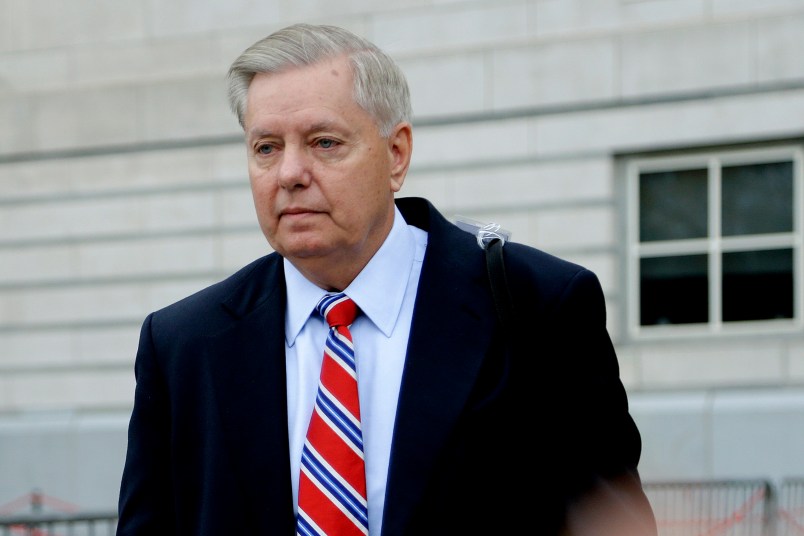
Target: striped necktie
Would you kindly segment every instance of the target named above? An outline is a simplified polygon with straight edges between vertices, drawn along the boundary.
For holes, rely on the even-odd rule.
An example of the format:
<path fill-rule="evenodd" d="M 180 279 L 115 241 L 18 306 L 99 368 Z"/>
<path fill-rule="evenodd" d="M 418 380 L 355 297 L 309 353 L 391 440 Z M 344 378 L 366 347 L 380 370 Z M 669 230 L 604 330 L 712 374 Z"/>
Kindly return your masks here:
<path fill-rule="evenodd" d="M 357 314 L 357 305 L 343 293 L 323 296 L 316 309 L 326 319 L 330 327 L 326 342 L 317 395 L 302 453 L 296 534 L 301 536 L 328 535 L 333 536 L 368 535 L 368 523 L 365 469 L 354 351 L 349 327 Z"/>

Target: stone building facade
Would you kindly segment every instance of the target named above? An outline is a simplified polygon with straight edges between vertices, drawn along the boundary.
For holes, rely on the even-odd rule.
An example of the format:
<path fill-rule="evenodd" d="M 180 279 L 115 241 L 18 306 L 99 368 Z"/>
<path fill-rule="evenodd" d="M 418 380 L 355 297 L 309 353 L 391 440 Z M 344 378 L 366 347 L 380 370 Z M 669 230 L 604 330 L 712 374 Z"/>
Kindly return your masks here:
<path fill-rule="evenodd" d="M 645 480 L 761 478 L 804 476 L 804 267 L 802 179 L 804 128 L 803 0 L 400 0 L 392 3 L 346 0 L 60 2 L 56 0 L 0 0 L 0 506 L 35 488 L 85 508 L 115 508 L 134 388 L 133 363 L 140 325 L 146 314 L 220 279 L 269 250 L 256 224 L 246 173 L 242 133 L 227 106 L 223 81 L 228 65 L 247 46 L 276 28 L 298 21 L 336 23 L 366 36 L 394 55 L 407 73 L 413 94 L 415 143 L 412 167 L 401 195 L 429 197 L 445 214 L 501 223 L 518 240 L 586 265 L 600 276 L 608 301 L 609 325 L 644 444 L 641 472 Z M 750 294 L 748 306 L 734 297 Z"/>

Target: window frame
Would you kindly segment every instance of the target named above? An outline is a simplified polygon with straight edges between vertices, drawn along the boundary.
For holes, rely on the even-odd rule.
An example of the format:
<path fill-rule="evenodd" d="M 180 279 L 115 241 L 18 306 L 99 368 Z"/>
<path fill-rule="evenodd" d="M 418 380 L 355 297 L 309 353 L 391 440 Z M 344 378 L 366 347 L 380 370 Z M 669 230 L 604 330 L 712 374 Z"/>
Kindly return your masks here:
<path fill-rule="evenodd" d="M 804 202 L 804 146 L 787 144 L 762 148 L 736 149 L 732 148 L 689 151 L 684 154 L 635 156 L 625 160 L 626 188 L 626 280 L 628 298 L 626 319 L 628 332 L 633 340 L 646 340 L 668 337 L 686 337 L 768 333 L 774 334 L 800 331 L 804 325 Z M 725 166 L 756 164 L 782 160 L 791 161 L 793 165 L 793 227 L 790 232 L 759 235 L 721 236 L 721 169 Z M 793 318 L 728 322 L 722 321 L 722 253 L 790 247 L 793 251 Z M 639 243 L 639 180 L 640 173 L 703 168 L 708 170 L 707 237 L 701 238 Z M 640 325 L 640 259 L 664 255 L 708 254 L 708 280 L 709 322 L 696 324 Z"/>

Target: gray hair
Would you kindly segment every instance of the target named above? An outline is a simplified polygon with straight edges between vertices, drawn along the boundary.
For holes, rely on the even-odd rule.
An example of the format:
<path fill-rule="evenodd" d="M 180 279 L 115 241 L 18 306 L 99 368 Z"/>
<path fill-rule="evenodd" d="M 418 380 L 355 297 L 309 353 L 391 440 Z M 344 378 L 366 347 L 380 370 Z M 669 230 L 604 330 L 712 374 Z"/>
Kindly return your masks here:
<path fill-rule="evenodd" d="M 388 138 L 396 125 L 402 122 L 410 122 L 412 115 L 409 90 L 405 76 L 395 62 L 374 44 L 344 29 L 328 25 L 295 24 L 277 31 L 253 44 L 234 61 L 227 74 L 229 104 L 243 127 L 248 88 L 256 73 L 277 73 L 289 68 L 311 65 L 324 60 L 345 55 L 349 58 L 353 73 L 353 94 L 355 102 L 373 117 L 382 136 Z"/>

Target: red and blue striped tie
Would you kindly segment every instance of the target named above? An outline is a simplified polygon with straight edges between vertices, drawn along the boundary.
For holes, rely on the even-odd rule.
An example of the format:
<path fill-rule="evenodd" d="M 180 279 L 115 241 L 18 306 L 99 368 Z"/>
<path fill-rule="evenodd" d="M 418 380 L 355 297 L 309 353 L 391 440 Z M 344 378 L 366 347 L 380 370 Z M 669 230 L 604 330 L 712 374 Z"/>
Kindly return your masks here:
<path fill-rule="evenodd" d="M 302 454 L 296 534 L 302 536 L 339 535 L 368 535 L 368 522 L 365 468 L 354 350 L 348 326 L 353 322 L 357 312 L 357 305 L 343 293 L 324 296 L 315 309 L 326 318 L 330 328 L 326 342 L 317 395 Z"/>

